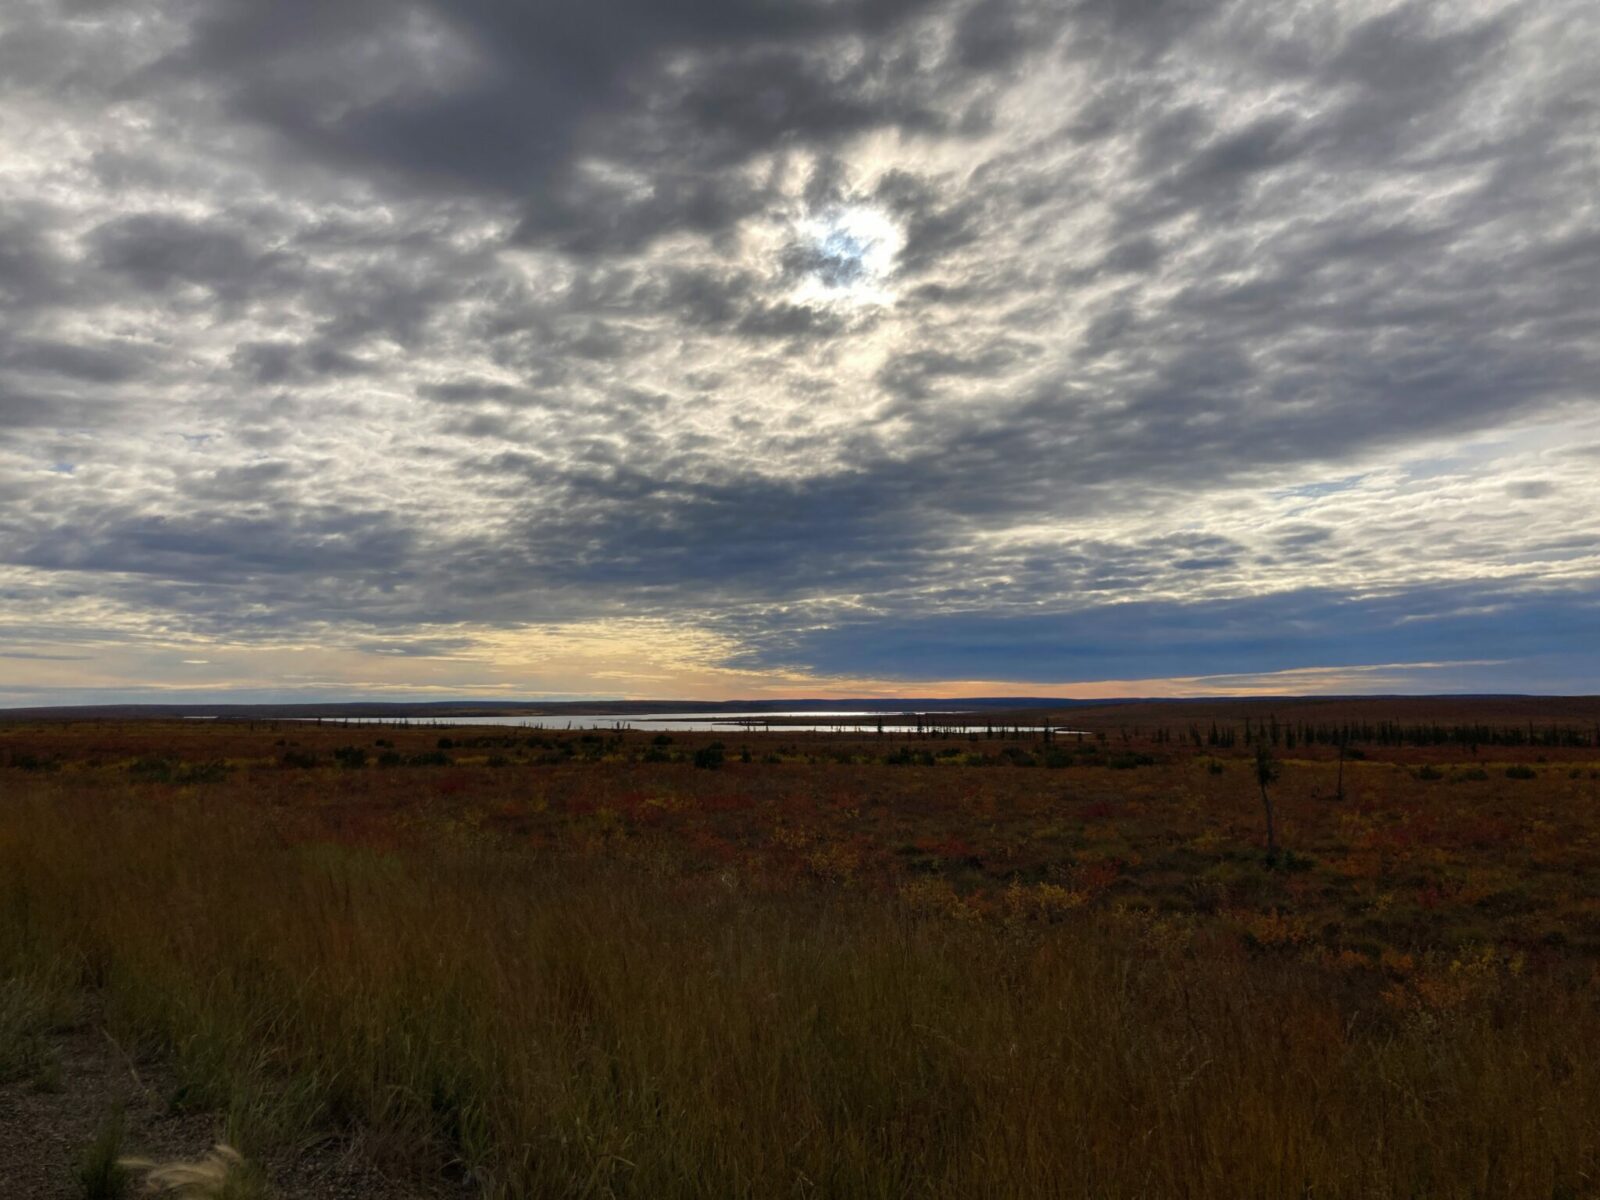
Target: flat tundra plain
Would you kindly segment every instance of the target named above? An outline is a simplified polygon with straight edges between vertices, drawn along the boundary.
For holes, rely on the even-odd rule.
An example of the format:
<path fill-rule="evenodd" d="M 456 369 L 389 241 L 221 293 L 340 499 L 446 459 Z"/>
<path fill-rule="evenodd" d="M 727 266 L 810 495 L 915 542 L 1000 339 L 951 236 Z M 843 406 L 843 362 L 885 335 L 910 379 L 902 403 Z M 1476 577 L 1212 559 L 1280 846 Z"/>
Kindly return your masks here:
<path fill-rule="evenodd" d="M 1487 699 L 1119 705 L 1041 714 L 1082 734 L 982 734 L 642 733 L 360 726 L 281 721 L 43 721 L 0 723 L 0 1119 L 0 1196 L 82 1196 L 96 1144 L 138 1155 L 195 1157 L 220 1138 L 245 1155 L 236 1194 L 566 1196 L 1582 1197 L 1600 1195 L 1600 703 Z"/>

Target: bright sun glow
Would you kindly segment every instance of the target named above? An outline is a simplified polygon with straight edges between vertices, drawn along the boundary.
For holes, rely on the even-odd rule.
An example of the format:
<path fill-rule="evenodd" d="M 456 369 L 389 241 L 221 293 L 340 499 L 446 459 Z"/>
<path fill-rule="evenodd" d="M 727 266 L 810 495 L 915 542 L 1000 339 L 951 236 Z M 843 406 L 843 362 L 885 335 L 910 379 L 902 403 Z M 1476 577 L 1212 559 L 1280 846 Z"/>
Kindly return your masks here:
<path fill-rule="evenodd" d="M 889 285 L 897 256 L 905 243 L 901 230 L 883 213 L 867 206 L 837 207 L 805 220 L 799 227 L 804 275 L 796 291 L 799 301 L 864 305 L 893 303 L 894 294 Z"/>

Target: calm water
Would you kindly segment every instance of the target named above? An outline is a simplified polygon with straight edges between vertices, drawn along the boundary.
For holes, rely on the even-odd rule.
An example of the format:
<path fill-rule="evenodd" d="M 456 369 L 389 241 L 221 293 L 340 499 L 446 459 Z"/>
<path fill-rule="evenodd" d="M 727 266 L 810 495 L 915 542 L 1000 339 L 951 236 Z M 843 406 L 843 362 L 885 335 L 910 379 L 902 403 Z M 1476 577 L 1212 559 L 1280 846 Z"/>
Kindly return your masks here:
<path fill-rule="evenodd" d="M 624 717 L 604 715 L 522 716 L 469 716 L 415 719 L 386 717 L 321 718 L 324 723 L 352 725 L 481 726 L 555 730 L 719 731 L 760 730 L 770 727 L 774 732 L 824 732 L 905 733 L 918 730 L 918 712 L 828 712 L 683 714 L 679 713 L 637 714 Z M 971 719 L 970 714 L 922 712 L 923 723 L 934 722 L 942 730 L 980 733 L 1001 723 Z M 1043 726 L 1033 725 L 1014 726 L 1008 723 L 1005 728 L 1019 728 L 1026 732 L 1038 732 Z M 966 724 L 947 719 L 961 715 L 969 717 Z M 771 724 L 781 718 L 793 718 L 797 723 Z M 1057 726 L 1056 732 L 1074 732 Z M 314 721 L 318 718 L 290 718 Z"/>

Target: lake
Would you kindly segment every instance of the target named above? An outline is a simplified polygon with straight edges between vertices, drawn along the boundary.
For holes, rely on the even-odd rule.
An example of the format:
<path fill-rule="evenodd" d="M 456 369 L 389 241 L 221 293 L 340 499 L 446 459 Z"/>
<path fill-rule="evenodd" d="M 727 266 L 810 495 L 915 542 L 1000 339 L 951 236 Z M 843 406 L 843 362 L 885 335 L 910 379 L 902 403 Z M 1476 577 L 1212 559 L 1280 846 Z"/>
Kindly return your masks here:
<path fill-rule="evenodd" d="M 458 716 L 434 718 L 366 717 L 288 718 L 334 724 L 440 727 L 479 726 L 571 731 L 741 731 L 806 732 L 913 733 L 931 724 L 941 730 L 962 733 L 978 733 L 1001 728 L 1002 722 L 973 719 L 971 712 L 877 712 L 864 711 L 810 712 L 728 713 L 656 713 L 621 716 L 598 714 L 491 716 Z M 1004 723 L 1004 728 L 1039 734 L 1045 726 Z M 1055 733 L 1072 733 L 1076 730 L 1051 726 Z"/>

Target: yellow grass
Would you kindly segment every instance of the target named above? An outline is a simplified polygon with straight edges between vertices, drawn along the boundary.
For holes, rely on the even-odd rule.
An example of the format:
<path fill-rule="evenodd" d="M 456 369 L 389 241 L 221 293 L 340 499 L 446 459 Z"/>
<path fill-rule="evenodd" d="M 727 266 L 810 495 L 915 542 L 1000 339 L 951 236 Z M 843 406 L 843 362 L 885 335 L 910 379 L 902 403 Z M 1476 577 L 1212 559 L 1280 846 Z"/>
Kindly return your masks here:
<path fill-rule="evenodd" d="M 199 1160 L 159 1163 L 137 1158 L 122 1158 L 120 1165 L 142 1175 L 142 1189 L 146 1194 L 169 1197 L 173 1200 L 241 1200 L 262 1194 L 248 1183 L 250 1172 L 242 1156 L 230 1146 L 220 1143 Z"/>
<path fill-rule="evenodd" d="M 395 854 L 283 842 L 263 811 L 207 811 L 192 797 L 89 799 L 66 792 L 0 803 L 0 978 L 56 979 L 65 956 L 125 1037 L 142 1037 L 175 1057 L 185 1082 L 179 1103 L 217 1106 L 246 1153 L 354 1123 L 391 1167 L 468 1177 L 485 1197 L 869 1197 L 1578 1197 L 1595 1195 L 1600 1172 L 1600 1016 L 1590 981 L 1526 976 L 1490 955 L 1439 976 L 1459 983 L 1445 998 L 1364 989 L 1286 936 L 1249 955 L 1189 919 L 1095 912 L 1061 891 L 1016 904 L 1049 908 L 1048 920 L 966 921 L 915 895 L 892 898 L 821 886 L 753 896 L 734 879 L 463 844 Z"/>

